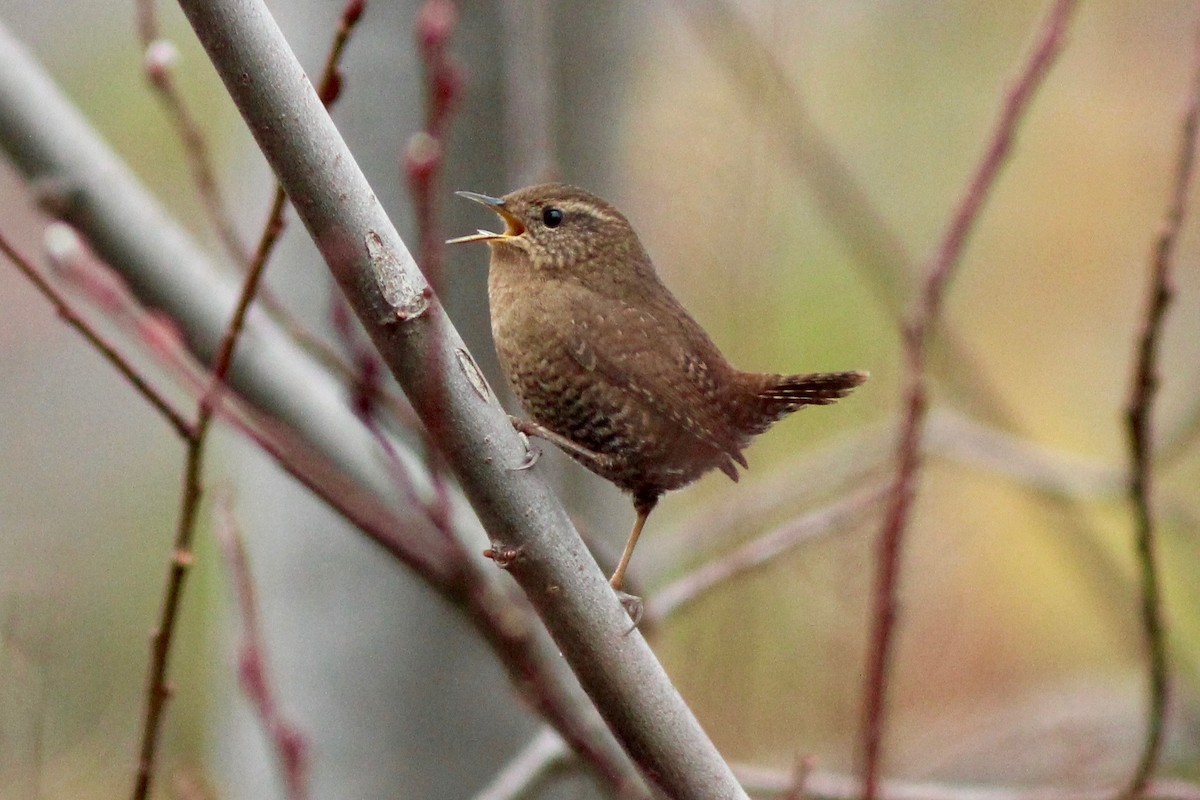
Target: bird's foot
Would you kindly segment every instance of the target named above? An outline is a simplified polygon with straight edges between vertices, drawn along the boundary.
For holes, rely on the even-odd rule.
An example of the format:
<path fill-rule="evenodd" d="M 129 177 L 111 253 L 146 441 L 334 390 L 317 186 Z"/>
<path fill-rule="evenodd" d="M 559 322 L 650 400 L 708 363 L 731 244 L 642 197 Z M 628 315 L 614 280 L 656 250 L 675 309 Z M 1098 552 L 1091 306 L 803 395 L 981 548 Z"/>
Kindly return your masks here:
<path fill-rule="evenodd" d="M 513 468 L 514 471 L 522 471 L 530 469 L 537 463 L 541 456 L 541 450 L 532 444 L 525 433 L 518 431 L 520 439 L 525 449 L 525 457 L 519 465 Z"/>
<path fill-rule="evenodd" d="M 632 622 L 632 625 L 626 633 L 627 635 L 637 628 L 641 621 L 644 615 L 644 603 L 642 598 L 638 596 L 630 594 L 619 589 L 614 589 L 618 599 Z"/>
<path fill-rule="evenodd" d="M 534 421 L 510 416 L 510 420 L 515 430 L 524 436 L 540 438 L 550 442 L 566 452 L 580 462 L 588 466 L 599 474 L 603 474 L 612 468 L 612 456 L 594 452 L 559 434 Z"/>

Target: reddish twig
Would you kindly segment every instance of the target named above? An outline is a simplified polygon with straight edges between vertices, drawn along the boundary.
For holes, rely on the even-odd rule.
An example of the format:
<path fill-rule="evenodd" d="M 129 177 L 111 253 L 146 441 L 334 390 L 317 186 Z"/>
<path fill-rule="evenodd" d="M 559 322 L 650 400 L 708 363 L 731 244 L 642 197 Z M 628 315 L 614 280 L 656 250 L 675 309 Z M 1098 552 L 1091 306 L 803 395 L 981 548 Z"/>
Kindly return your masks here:
<path fill-rule="evenodd" d="M 203 133 L 175 83 L 172 70 L 176 57 L 175 49 L 169 42 L 160 39 L 154 0 L 138 0 L 137 15 L 139 37 L 145 50 L 145 69 L 151 85 L 155 88 L 166 108 L 181 140 L 190 165 L 196 189 L 210 222 L 228 255 L 240 266 L 248 268 L 251 257 L 237 232 L 220 192 L 210 154 Z M 352 34 L 365 10 L 366 0 L 347 0 L 317 85 L 317 91 L 326 107 L 331 107 L 341 95 L 344 81 L 340 63 Z M 346 375 L 354 374 L 335 351 L 308 330 L 273 293 L 262 287 L 258 298 L 290 335 L 329 366 Z M 268 226 L 282 224 L 286 195 L 277 184 Z M 402 405 L 390 397 L 387 406 L 393 410 Z"/>
<path fill-rule="evenodd" d="M 338 292 L 331 292 L 331 316 L 335 330 L 339 333 L 344 347 L 350 354 L 349 361 L 328 344 L 315 336 L 283 309 L 272 308 L 272 312 L 291 335 L 326 366 L 356 387 L 356 404 L 367 404 L 372 408 L 383 406 L 397 420 L 409 426 L 416 424 L 410 407 L 394 393 L 384 388 L 381 378 L 386 372 L 375 350 L 358 344 L 344 299 Z M 347 46 L 366 10 L 366 0 L 347 0 L 342 13 L 316 88 L 317 94 L 328 110 L 341 98 L 345 83 L 341 62 Z M 283 188 L 276 183 L 276 201 L 286 197 Z"/>
<path fill-rule="evenodd" d="M 417 262 L 434 293 L 441 294 L 445 247 L 439 210 L 441 180 L 445 161 L 444 142 L 454 111 L 462 94 L 465 81 L 463 68 L 449 52 L 449 43 L 457 24 L 457 9 L 453 0 L 426 0 L 419 10 L 415 24 L 415 38 L 421 58 L 425 88 L 425 112 L 424 129 L 411 137 L 406 148 L 404 169 L 417 220 L 418 242 L 416 249 Z M 445 464 L 430 438 L 436 434 L 427 428 L 426 453 L 435 494 L 435 500 L 426 506 L 430 517 L 439 528 L 447 531 L 450 524 L 449 499 Z M 442 361 L 446 354 L 436 353 L 435 361 Z"/>
<path fill-rule="evenodd" d="M 308 778 L 307 741 L 301 732 L 282 715 L 269 680 L 265 644 L 263 637 L 254 582 L 250 571 L 242 533 L 233 513 L 231 499 L 224 493 L 217 507 L 219 511 L 215 531 L 236 590 L 236 597 L 242 625 L 242 640 L 239 647 L 238 672 L 241 686 L 252 704 L 276 752 L 289 800 L 303 800 L 308 797 Z"/>
<path fill-rule="evenodd" d="M 213 411 L 273 458 L 286 471 L 391 554 L 440 587 L 459 571 L 439 535 L 416 531 L 417 518 L 399 518 L 367 489 L 349 480 L 299 436 L 271 416 L 229 394 Z M 83 297 L 134 340 L 142 343 L 173 380 L 199 402 L 208 388 L 208 375 L 192 357 L 170 320 L 143 309 L 108 267 L 81 257 L 78 235 L 64 223 L 56 222 L 47 227 L 47 248 L 56 271 L 81 290 Z M 58 290 L 35 272 L 35 285 L 52 293 L 50 302 L 65 309 L 60 315 L 85 336 L 176 429 L 183 440 L 191 436 L 192 423 L 153 387 L 137 367 L 94 329 Z"/>
<path fill-rule="evenodd" d="M 332 314 L 335 329 L 341 333 L 343 342 L 351 355 L 349 362 L 335 348 L 316 336 L 270 295 L 262 297 L 272 314 L 295 340 L 329 369 L 357 387 L 360 400 L 367 401 L 374 407 L 381 406 L 396 420 L 409 427 L 416 423 L 411 409 L 396 393 L 384 388 L 381 377 L 386 371 L 374 350 L 357 344 L 350 325 L 344 299 L 339 293 L 331 292 Z M 366 0 L 347 0 L 342 13 L 316 88 L 319 97 L 328 110 L 341 98 L 345 85 L 345 79 L 341 64 L 346 48 L 366 9 Z M 284 208 L 279 205 L 287 199 L 283 189 L 277 182 L 274 202 L 282 215 Z M 367 372 L 380 379 L 363 381 Z"/>
<path fill-rule="evenodd" d="M 332 107 L 340 97 L 344 82 L 341 61 L 346 47 L 357 25 L 361 21 L 366 8 L 366 0 L 347 0 L 340 17 L 337 31 L 327 56 L 317 88 L 318 95 L 327 109 Z"/>
<path fill-rule="evenodd" d="M 31 261 L 21 253 L 0 232 L 0 250 L 53 306 L 60 317 L 69 325 L 77 330 L 130 384 L 175 430 L 180 437 L 190 435 L 191 424 L 173 404 L 147 380 L 127 358 L 93 326 L 79 314 L 66 298 L 34 267 Z M 47 228 L 46 239 L 52 258 L 68 268 L 81 257 L 83 245 L 74 230 L 64 223 L 56 222 Z"/>
<path fill-rule="evenodd" d="M 1149 697 L 1146 734 L 1141 755 L 1125 793 L 1130 799 L 1141 796 L 1156 767 L 1161 751 L 1167 707 L 1168 685 L 1167 643 L 1161 608 L 1159 571 L 1155 559 L 1156 540 L 1152 498 L 1153 472 L 1153 406 L 1159 383 L 1158 353 L 1165 315 L 1173 296 L 1172 271 L 1176 244 L 1186 213 L 1196 156 L 1197 134 L 1200 123 L 1200 31 L 1198 27 L 1193 79 L 1183 116 L 1181 140 L 1175 168 L 1171 199 L 1151 256 L 1148 293 L 1145 314 L 1139 335 L 1126 416 L 1130 458 L 1129 494 L 1135 523 L 1135 551 L 1141 588 L 1141 613 L 1148 663 L 1148 689 Z"/>
<path fill-rule="evenodd" d="M 368 430 L 385 455 L 386 466 L 394 484 L 411 507 L 418 510 L 440 533 L 446 545 L 454 550 L 459 557 L 465 557 L 455 537 L 447 535 L 451 525 L 450 503 L 445 484 L 431 469 L 431 478 L 434 484 L 435 498 L 433 502 L 427 502 L 410 479 L 410 475 L 390 437 L 379 423 L 377 409 L 379 402 L 388 402 L 389 396 L 381 387 L 386 371 L 377 351 L 362 341 L 353 323 L 351 313 L 342 295 L 331 295 L 330 314 L 332 326 L 354 365 L 350 378 L 354 389 L 352 404 L 360 421 Z M 406 420 L 415 428 L 419 423 L 409 408 L 401 419 Z"/>
<path fill-rule="evenodd" d="M 415 25 L 415 33 L 421 58 L 425 88 L 425 111 L 424 130 L 411 137 L 406 150 L 404 167 L 408 186 L 414 205 L 418 231 L 417 261 L 435 293 L 440 295 L 445 247 L 440 223 L 439 204 L 442 173 L 445 161 L 444 142 L 455 109 L 461 97 L 465 81 L 463 67 L 449 54 L 448 45 L 457 24 L 457 10 L 453 0 L 426 0 L 418 13 Z"/>
<path fill-rule="evenodd" d="M 342 12 L 319 79 L 315 88 L 325 107 L 329 109 L 340 99 L 345 83 L 341 61 L 351 37 L 365 12 L 366 0 L 348 0 Z M 349 379 L 357 373 L 331 346 L 316 336 L 293 316 L 289 310 L 269 292 L 260 296 L 264 304 L 292 337 L 327 366 Z M 285 225 L 284 216 L 287 206 L 287 195 L 276 180 L 272 205 L 265 227 Z M 404 406 L 391 397 L 387 405 L 394 410 Z"/>
<path fill-rule="evenodd" d="M 1042 23 L 1038 39 L 1017 80 L 1006 96 L 988 147 L 953 216 L 929 269 L 915 314 L 904 332 L 904 347 L 907 365 L 906 410 L 897 443 L 896 472 L 878 545 L 872 628 L 866 678 L 862 734 L 864 799 L 873 800 L 878 794 L 887 684 L 897 616 L 897 600 L 902 543 L 918 478 L 920 441 L 928 403 L 926 381 L 926 352 L 939 319 L 943 297 L 960 261 L 963 248 L 1008 154 L 1018 125 L 1059 50 L 1075 0 L 1056 0 Z"/>
<path fill-rule="evenodd" d="M 206 140 L 201 128 L 175 83 L 173 69 L 178 53 L 170 42 L 159 38 L 159 29 L 156 12 L 156 0 L 137 0 L 137 28 L 144 55 L 143 66 L 148 79 L 163 104 L 183 146 L 197 192 L 210 224 L 230 257 L 239 265 L 248 264 L 250 256 L 238 233 L 221 193 Z"/>
<path fill-rule="evenodd" d="M 134 800 L 143 800 L 148 796 L 154 770 L 159 733 L 170 692 L 166 679 L 171 644 L 179 613 L 186 578 L 193 560 L 192 545 L 202 492 L 202 476 L 207 438 L 233 356 L 251 304 L 265 272 L 267 258 L 282 230 L 281 222 L 273 216 L 274 224 L 268 224 L 264 230 L 231 319 L 214 360 L 209 386 L 198 404 L 196 421 L 186 442 L 185 470 L 180 512 L 159 623 L 151 637 L 151 650 L 146 693 L 146 707 L 142 733 L 140 755 L 133 793 Z"/>

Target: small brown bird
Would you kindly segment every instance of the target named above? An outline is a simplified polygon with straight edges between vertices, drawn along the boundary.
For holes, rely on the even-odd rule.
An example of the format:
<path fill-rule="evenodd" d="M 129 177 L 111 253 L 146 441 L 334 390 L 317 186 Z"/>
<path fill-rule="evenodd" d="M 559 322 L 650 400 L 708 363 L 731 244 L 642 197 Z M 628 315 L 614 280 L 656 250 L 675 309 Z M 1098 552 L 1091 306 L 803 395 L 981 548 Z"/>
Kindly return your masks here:
<path fill-rule="evenodd" d="M 504 233 L 481 231 L 449 242 L 487 242 L 492 250 L 488 283 L 492 330 L 502 370 L 532 421 L 513 421 L 519 430 L 552 441 L 584 466 L 632 495 L 637 519 L 610 583 L 618 592 L 645 521 L 663 493 L 688 485 L 715 467 L 737 481 L 737 466 L 748 466 L 742 452 L 752 438 L 801 406 L 829 404 L 843 397 L 869 377 L 863 371 L 786 375 L 743 372 L 733 367 L 659 279 L 650 258 L 629 222 L 613 205 L 581 189 L 560 183 L 527 187 L 499 198 L 468 192 L 456 193 L 487 206 L 506 222 Z"/>

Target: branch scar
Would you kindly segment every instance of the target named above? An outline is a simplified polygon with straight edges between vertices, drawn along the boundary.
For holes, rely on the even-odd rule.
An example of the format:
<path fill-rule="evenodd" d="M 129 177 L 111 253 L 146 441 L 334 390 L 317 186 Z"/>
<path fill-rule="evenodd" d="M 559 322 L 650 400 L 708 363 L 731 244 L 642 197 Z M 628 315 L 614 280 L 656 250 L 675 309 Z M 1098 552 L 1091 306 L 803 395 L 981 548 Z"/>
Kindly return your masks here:
<path fill-rule="evenodd" d="M 428 286 L 420 286 L 410 276 L 394 249 L 386 245 L 376 231 L 372 230 L 366 234 L 365 243 L 373 276 L 380 292 L 389 309 L 380 323 L 408 321 L 420 316 L 428 309 L 432 293 Z"/>
<path fill-rule="evenodd" d="M 489 398 L 489 388 L 485 378 L 470 353 L 463 348 L 455 348 L 454 352 L 459 365 L 467 379 L 481 399 L 486 402 Z"/>

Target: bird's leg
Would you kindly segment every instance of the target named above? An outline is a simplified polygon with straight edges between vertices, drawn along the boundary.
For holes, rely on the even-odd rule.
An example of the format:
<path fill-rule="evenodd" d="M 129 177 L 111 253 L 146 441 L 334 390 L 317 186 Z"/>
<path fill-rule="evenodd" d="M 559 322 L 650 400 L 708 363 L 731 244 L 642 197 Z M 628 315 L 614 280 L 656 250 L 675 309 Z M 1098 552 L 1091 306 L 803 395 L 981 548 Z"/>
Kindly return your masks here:
<path fill-rule="evenodd" d="M 610 586 L 617 591 L 621 591 L 626 571 L 636 545 L 648 515 L 639 512 L 618 564 L 610 579 Z"/>
<path fill-rule="evenodd" d="M 588 449 L 534 421 L 510 416 L 510 420 L 515 430 L 527 436 L 541 438 L 552 443 L 569 454 L 577 460 L 586 464 L 593 470 L 602 474 L 611 468 L 611 457 Z"/>
<path fill-rule="evenodd" d="M 635 496 L 634 504 L 637 515 L 635 522 L 619 562 L 610 580 L 611 587 L 621 593 L 626 571 L 639 538 L 649 515 L 655 506 L 658 499 L 657 494 L 647 496 Z"/>
<path fill-rule="evenodd" d="M 631 618 L 633 625 L 630 632 L 638 626 L 643 615 L 644 606 L 641 598 L 623 591 L 624 578 L 634 550 L 646 522 L 658 499 L 658 494 L 651 495 L 635 495 L 634 503 L 637 517 L 617 567 L 609 581 L 622 605 Z"/>
<path fill-rule="evenodd" d="M 633 500 L 637 517 L 617 567 L 609 581 L 636 627 L 642 616 L 643 606 L 641 598 L 627 593 L 622 590 L 625 575 L 635 547 L 650 513 L 657 503 L 659 494 L 638 493 Z M 551 442 L 594 471 L 602 475 L 612 467 L 612 456 L 592 451 L 534 421 L 510 416 L 510 420 L 515 430 L 526 436 L 541 438 Z M 521 468 L 532 466 L 532 462 L 528 460 Z"/>

